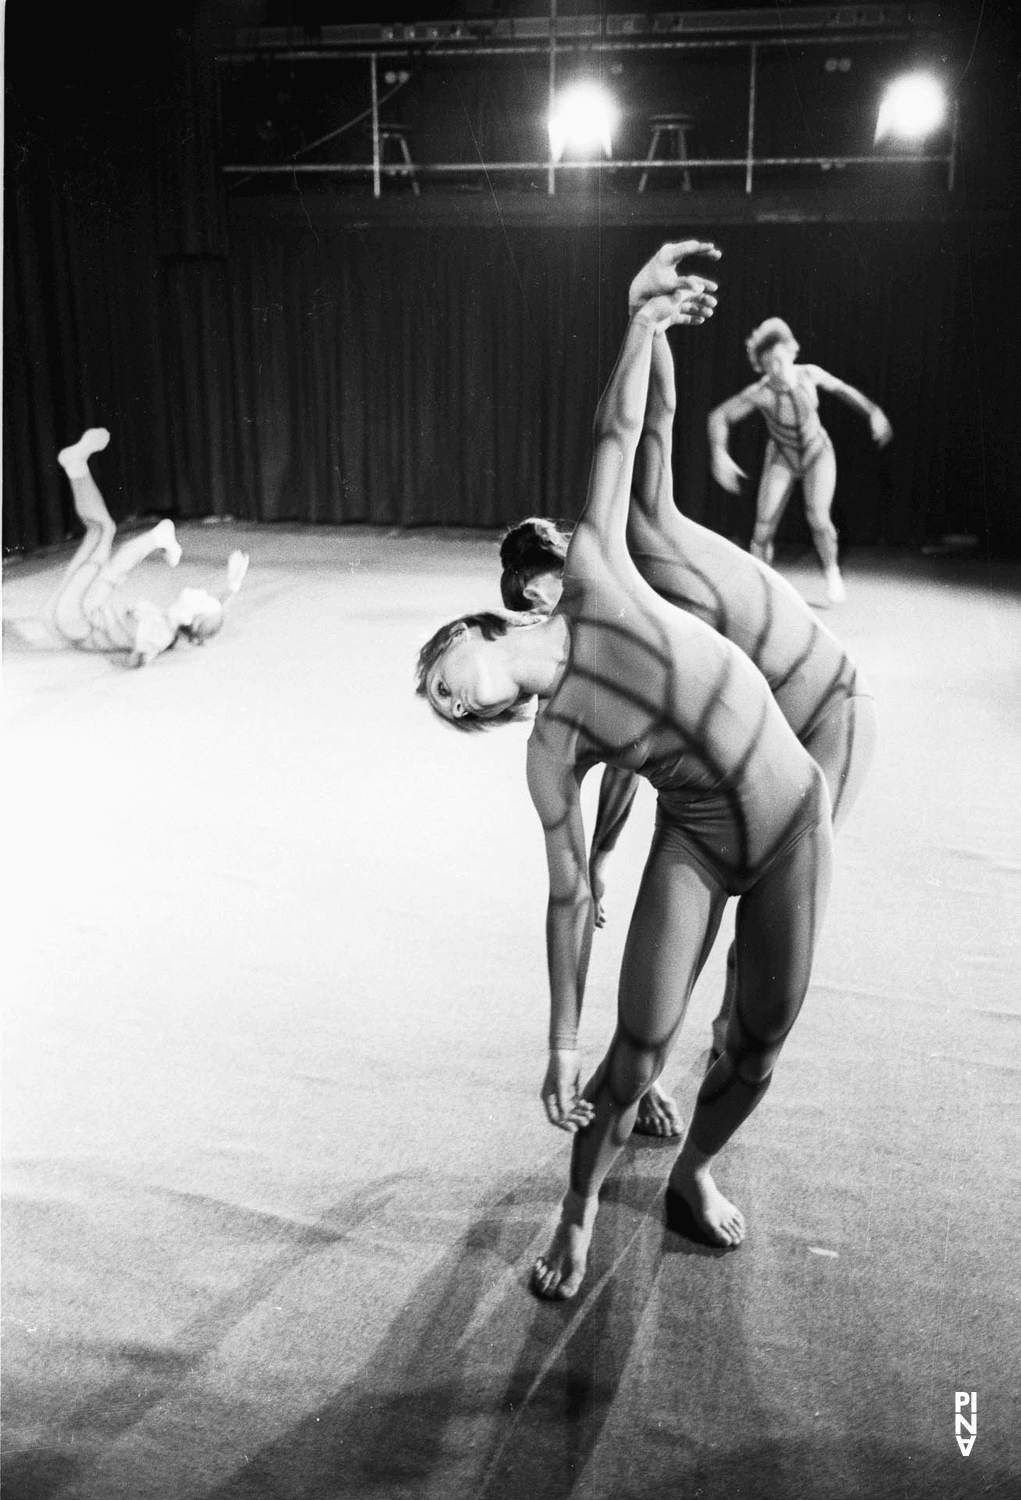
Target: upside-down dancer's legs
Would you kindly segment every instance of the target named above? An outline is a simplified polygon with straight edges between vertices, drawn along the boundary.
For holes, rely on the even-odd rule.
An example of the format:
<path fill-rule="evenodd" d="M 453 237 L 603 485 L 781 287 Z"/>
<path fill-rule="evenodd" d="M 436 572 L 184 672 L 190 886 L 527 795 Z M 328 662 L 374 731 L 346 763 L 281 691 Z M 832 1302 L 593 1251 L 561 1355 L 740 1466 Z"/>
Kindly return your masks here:
<path fill-rule="evenodd" d="M 803 477 L 803 487 L 806 516 L 816 550 L 822 564 L 826 579 L 828 599 L 835 603 L 843 602 L 845 594 L 838 566 L 838 537 L 830 515 L 836 484 L 836 460 L 832 444 L 827 441 L 817 458 L 807 468 Z"/>
<path fill-rule="evenodd" d="M 774 539 L 795 482 L 795 477 L 788 465 L 777 453 L 771 440 L 767 447 L 758 489 L 754 530 L 749 549 L 753 556 L 768 564 L 772 564 L 774 552 Z"/>
<path fill-rule="evenodd" d="M 796 1019 L 808 987 L 814 950 L 829 894 L 832 859 L 832 827 L 826 815 L 738 902 L 736 932 L 736 993 L 723 1053 L 703 1080 L 685 1142 L 671 1175 L 669 1186 L 685 1200 L 706 1232 L 720 1244 L 736 1245 L 744 1236 L 743 1218 L 716 1189 L 708 1165 L 760 1101 L 769 1084 L 776 1059 Z"/>
<path fill-rule="evenodd" d="M 86 430 L 78 442 L 60 451 L 57 459 L 70 481 L 77 515 L 85 526 L 85 533 L 55 593 L 45 607 L 45 615 L 57 629 L 70 640 L 80 640 L 88 634 L 88 625 L 81 615 L 81 598 L 109 559 L 116 528 L 88 468 L 88 456 L 106 447 L 109 442 L 109 432 L 101 427 Z"/>
<path fill-rule="evenodd" d="M 569 1188 L 552 1244 L 533 1269 L 533 1286 L 539 1295 L 550 1298 L 573 1297 L 582 1280 L 602 1183 L 633 1128 L 639 1101 L 663 1069 L 694 985 L 716 935 L 727 895 L 687 853 L 672 828 L 657 826 L 629 930 L 621 971 L 617 1027 L 608 1052 L 584 1092 L 595 1106 L 594 1120 L 574 1137 Z"/>
<path fill-rule="evenodd" d="M 878 735 L 877 715 L 873 698 L 863 694 L 841 700 L 801 742 L 823 772 L 830 796 L 834 835 L 840 830 L 858 799 L 874 757 Z M 728 952 L 724 998 L 719 1012 L 712 1024 L 713 1052 L 718 1055 L 723 1052 L 728 1018 L 732 1009 L 736 977 L 735 947 L 732 942 Z"/>
<path fill-rule="evenodd" d="M 47 607 L 47 614 L 61 634 L 75 643 L 88 639 L 92 627 L 88 616 L 103 604 L 127 574 L 142 560 L 156 550 L 164 550 L 171 566 L 178 564 L 181 554 L 172 520 L 164 520 L 147 532 L 128 540 L 111 556 L 116 526 L 88 467 L 88 456 L 105 448 L 110 440 L 107 429 L 88 429 L 77 443 L 60 451 L 58 459 L 71 485 L 76 512 L 87 531 L 56 593 Z"/>

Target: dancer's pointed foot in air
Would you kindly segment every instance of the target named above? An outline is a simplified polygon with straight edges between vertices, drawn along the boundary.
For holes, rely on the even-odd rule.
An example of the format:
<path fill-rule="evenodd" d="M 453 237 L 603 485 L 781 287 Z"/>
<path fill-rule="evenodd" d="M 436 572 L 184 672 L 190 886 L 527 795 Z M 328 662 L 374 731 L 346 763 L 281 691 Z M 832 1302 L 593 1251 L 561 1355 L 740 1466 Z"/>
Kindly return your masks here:
<path fill-rule="evenodd" d="M 104 428 L 89 428 L 82 435 L 78 442 L 60 450 L 57 456 L 58 462 L 65 470 L 69 478 L 82 478 L 88 472 L 87 459 L 94 453 L 106 448 L 110 440 L 110 432 Z"/>

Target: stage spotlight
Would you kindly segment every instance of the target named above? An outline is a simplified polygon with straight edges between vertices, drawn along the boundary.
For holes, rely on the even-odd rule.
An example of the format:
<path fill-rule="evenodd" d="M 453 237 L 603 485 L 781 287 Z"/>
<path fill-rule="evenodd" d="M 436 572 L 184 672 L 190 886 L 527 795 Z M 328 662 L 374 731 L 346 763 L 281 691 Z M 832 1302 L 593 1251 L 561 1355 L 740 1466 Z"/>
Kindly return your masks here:
<path fill-rule="evenodd" d="M 558 162 L 567 151 L 579 155 L 594 155 L 600 152 L 607 157 L 612 156 L 612 133 L 618 117 L 618 109 L 611 95 L 597 83 L 582 82 L 567 88 L 557 99 L 555 108 L 549 119 L 548 126 L 553 159 Z"/>
<path fill-rule="evenodd" d="M 920 140 L 941 126 L 946 116 L 947 101 L 940 83 L 931 75 L 923 73 L 903 75 L 890 85 L 881 101 L 875 135 L 876 142 L 891 135 L 901 139 Z"/>

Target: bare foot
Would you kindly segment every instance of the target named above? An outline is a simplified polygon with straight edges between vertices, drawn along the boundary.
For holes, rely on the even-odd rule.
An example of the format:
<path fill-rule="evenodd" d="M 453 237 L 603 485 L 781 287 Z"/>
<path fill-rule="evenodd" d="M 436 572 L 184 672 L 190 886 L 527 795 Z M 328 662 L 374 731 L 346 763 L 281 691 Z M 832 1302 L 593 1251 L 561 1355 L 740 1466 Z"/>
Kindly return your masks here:
<path fill-rule="evenodd" d="M 679 1171 L 680 1159 L 670 1177 L 669 1188 L 685 1201 L 701 1231 L 713 1242 L 726 1247 L 737 1247 L 745 1237 L 745 1222 L 741 1213 L 718 1189 L 707 1166 Z"/>
<path fill-rule="evenodd" d="M 846 601 L 846 590 L 838 567 L 834 566 L 827 569 L 825 573 L 826 591 L 828 601 L 835 604 L 842 603 Z"/>
<path fill-rule="evenodd" d="M 175 567 L 179 564 L 182 554 L 181 545 L 177 542 L 174 522 L 168 518 L 160 521 L 153 530 L 153 536 L 159 546 L 165 553 L 169 566 Z"/>
<path fill-rule="evenodd" d="M 587 1257 L 598 1207 L 598 1199 L 584 1199 L 569 1189 L 564 1201 L 561 1216 L 548 1251 L 536 1260 L 532 1274 L 532 1288 L 536 1295 L 548 1300 L 567 1300 L 575 1296 L 582 1282 L 587 1264 Z"/>
<path fill-rule="evenodd" d="M 664 1138 L 678 1137 L 683 1133 L 684 1125 L 675 1100 L 663 1092 L 657 1084 L 653 1084 L 639 1102 L 638 1113 L 633 1129 L 636 1133 Z"/>
<path fill-rule="evenodd" d="M 110 443 L 110 432 L 104 428 L 88 428 L 82 435 L 78 442 L 63 449 L 58 454 L 58 462 L 65 470 L 69 477 L 84 477 L 88 472 L 87 460 L 90 455 L 103 449 Z"/>
<path fill-rule="evenodd" d="M 642 303 L 654 296 L 670 293 L 678 289 L 682 280 L 677 269 L 678 262 L 686 256 L 697 254 L 713 259 L 720 259 L 721 253 L 713 243 L 690 239 L 683 241 L 664 244 L 635 277 L 629 287 L 629 311 L 633 314 Z M 716 283 L 710 283 L 714 290 Z"/>

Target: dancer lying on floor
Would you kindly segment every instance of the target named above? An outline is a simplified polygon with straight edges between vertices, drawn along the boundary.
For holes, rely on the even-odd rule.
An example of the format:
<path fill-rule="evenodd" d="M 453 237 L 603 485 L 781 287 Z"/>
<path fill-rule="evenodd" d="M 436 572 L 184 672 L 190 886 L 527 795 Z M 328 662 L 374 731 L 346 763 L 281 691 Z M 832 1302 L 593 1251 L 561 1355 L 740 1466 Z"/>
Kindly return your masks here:
<path fill-rule="evenodd" d="M 843 825 L 862 788 L 876 748 L 876 712 L 870 689 L 847 652 L 791 586 L 779 574 L 722 537 L 682 515 L 674 503 L 672 479 L 672 432 L 676 409 L 674 366 L 666 334 L 656 333 L 653 342 L 649 391 L 628 520 L 627 545 L 639 573 L 664 599 L 701 619 L 739 646 L 762 672 L 786 721 L 825 775 L 831 801 L 835 832 Z M 570 531 L 544 518 L 529 518 L 508 532 L 501 545 L 501 594 L 508 609 L 551 611 L 559 600 Z M 588 867 L 598 926 L 602 925 L 607 862 L 632 805 L 639 778 L 632 773 L 609 766 L 604 770 Z M 648 292 L 670 290 L 677 283 L 676 263 L 685 255 L 705 251 L 693 241 L 665 245 L 631 285 L 630 306 L 634 310 Z M 637 1127 L 648 1133 L 680 1133 L 676 1105 L 655 1086 L 641 1103 Z M 735 950 L 730 946 L 724 1002 L 713 1024 L 713 1051 L 720 1054 L 733 993 Z"/>
<path fill-rule="evenodd" d="M 522 715 L 536 695 L 540 703 L 528 745 L 528 784 L 545 833 L 550 883 L 547 936 L 551 997 L 550 1056 L 541 1092 L 550 1121 L 574 1134 L 570 1181 L 553 1241 L 533 1271 L 533 1288 L 543 1298 L 570 1298 L 583 1279 L 601 1185 L 633 1126 L 640 1098 L 661 1074 L 729 896 L 737 896 L 736 996 L 723 1054 L 707 1074 L 670 1182 L 711 1241 L 734 1247 L 744 1238 L 744 1218 L 713 1181 L 711 1162 L 764 1095 L 780 1050 L 801 1006 L 829 887 L 832 837 L 829 800 L 822 774 L 787 726 L 761 674 L 738 648 L 700 620 L 665 603 L 640 577 L 626 549 L 626 525 L 633 467 L 643 425 L 654 334 L 674 324 L 699 323 L 712 314 L 714 284 L 691 276 L 671 295 L 652 296 L 632 316 L 618 362 L 596 411 L 594 455 L 586 505 L 567 552 L 561 601 L 552 615 L 531 624 L 494 614 L 462 617 L 439 630 L 419 654 L 417 688 L 441 717 L 461 729 L 478 729 Z M 617 1027 L 608 1051 L 582 1095 L 579 1091 L 578 1030 L 594 920 L 579 791 L 586 772 L 599 762 L 615 764 L 649 778 L 659 793 L 657 825 L 626 943 L 619 988 Z"/>
<path fill-rule="evenodd" d="M 737 494 L 745 472 L 732 460 L 727 448 L 729 428 L 758 410 L 764 419 L 769 434 L 758 491 L 751 553 L 765 562 L 772 563 L 776 533 L 795 482 L 802 481 L 807 521 L 824 571 L 828 600 L 839 604 L 846 596 L 838 562 L 838 538 L 830 516 L 836 482 L 836 461 L 832 443 L 818 416 L 818 390 L 836 395 L 867 417 L 873 439 L 882 448 L 892 439 L 892 429 L 882 409 L 859 391 L 814 364 L 795 364 L 800 347 L 786 322 L 776 317 L 764 321 L 746 342 L 749 361 L 762 378 L 714 409 L 708 417 L 711 471 L 720 485 Z"/>
<path fill-rule="evenodd" d="M 48 621 L 66 642 L 88 652 L 127 653 L 130 666 L 144 666 L 182 639 L 201 644 L 222 629 L 227 604 L 240 588 L 248 568 L 248 556 L 236 550 L 227 561 L 227 587 L 215 596 L 203 589 L 186 588 L 166 610 L 144 600 L 128 604 L 117 597 L 117 590 L 132 569 L 153 552 L 162 550 L 172 568 L 182 558 L 173 522 L 167 518 L 148 531 L 125 542 L 112 554 L 116 527 L 89 469 L 88 457 L 109 445 L 109 432 L 103 428 L 88 428 L 77 443 L 61 450 L 57 457 L 71 484 L 76 512 L 87 530 L 47 611 Z"/>

